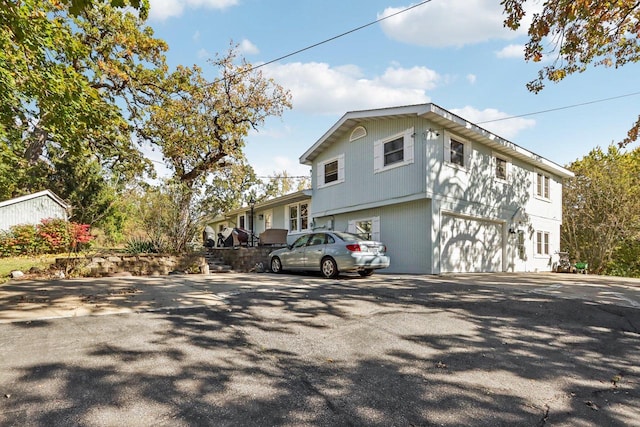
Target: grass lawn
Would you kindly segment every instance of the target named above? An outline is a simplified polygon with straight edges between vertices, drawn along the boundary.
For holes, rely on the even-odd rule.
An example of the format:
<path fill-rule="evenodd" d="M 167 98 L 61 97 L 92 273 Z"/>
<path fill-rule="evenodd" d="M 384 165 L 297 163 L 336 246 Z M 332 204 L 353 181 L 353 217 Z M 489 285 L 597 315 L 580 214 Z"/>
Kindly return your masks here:
<path fill-rule="evenodd" d="M 45 271 L 51 264 L 55 262 L 55 259 L 62 255 L 58 254 L 56 255 L 44 255 L 28 257 L 29 256 L 16 257 L 0 258 L 0 284 L 8 280 L 11 271 L 18 270 L 26 273 L 33 267 L 37 267 Z"/>

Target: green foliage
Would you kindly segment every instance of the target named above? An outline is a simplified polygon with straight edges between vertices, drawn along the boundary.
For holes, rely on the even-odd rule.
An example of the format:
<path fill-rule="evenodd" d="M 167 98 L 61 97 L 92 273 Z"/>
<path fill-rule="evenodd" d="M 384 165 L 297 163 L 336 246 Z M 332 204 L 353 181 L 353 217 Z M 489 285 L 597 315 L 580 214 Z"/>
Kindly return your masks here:
<path fill-rule="evenodd" d="M 635 0 L 599 1 L 587 0 L 558 0 L 556 1 L 545 1 L 539 11 L 533 15 L 528 30 L 529 41 L 525 48 L 525 59 L 537 62 L 543 61 L 547 56 L 551 56 L 544 67 L 539 71 L 537 79 L 527 84 L 529 90 L 536 93 L 543 89 L 546 81 L 558 82 L 571 74 L 585 71 L 589 65 L 612 67 L 618 68 L 626 64 L 640 62 L 640 4 Z M 505 26 L 514 30 L 519 28 L 526 14 L 525 4 L 533 5 L 534 1 L 520 0 L 501 0 L 506 17 L 504 22 Z M 638 139 L 640 128 L 640 116 L 620 145 L 624 146 Z"/>
<path fill-rule="evenodd" d="M 256 129 L 263 124 L 267 117 L 281 115 L 286 108 L 290 108 L 290 93 L 271 80 L 266 78 L 243 59 L 238 61 L 236 48 L 232 48 L 226 55 L 217 57 L 211 63 L 219 77 L 213 81 L 206 81 L 200 68 L 179 67 L 166 81 L 168 93 L 180 96 L 166 96 L 159 104 L 152 106 L 149 119 L 140 135 L 158 147 L 173 172 L 173 177 L 165 185 L 164 196 L 168 198 L 171 208 L 166 208 L 165 212 L 170 218 L 166 229 L 173 252 L 183 252 L 202 224 L 201 201 L 207 197 L 202 193 L 208 181 L 222 178 L 225 174 L 220 172 L 226 170 L 235 182 L 242 181 L 245 177 L 236 173 L 248 169 L 244 163 L 243 147 L 245 138 L 251 129 Z"/>
<path fill-rule="evenodd" d="M 635 270 L 633 258 L 640 237 L 640 149 L 625 153 L 615 146 L 610 146 L 606 152 L 599 148 L 594 149 L 586 156 L 568 166 L 575 174 L 575 178 L 566 181 L 563 190 L 563 219 L 561 239 L 562 248 L 569 251 L 572 259 L 589 262 L 590 271 L 603 274 L 630 274 Z"/>
<path fill-rule="evenodd" d="M 612 261 L 605 268 L 605 273 L 610 275 L 628 277 L 640 277 L 640 238 L 635 239 L 629 239 L 622 242 L 616 249 L 612 257 Z"/>
<path fill-rule="evenodd" d="M 128 240 L 125 247 L 125 251 L 130 254 L 155 253 L 159 253 L 160 251 L 155 242 L 151 240 L 138 237 L 135 237 Z"/>
<path fill-rule="evenodd" d="M 110 176 L 128 179 L 150 169 L 150 163 L 145 160 L 131 137 L 133 130 L 146 116 L 145 110 L 157 95 L 166 71 L 164 56 L 167 46 L 162 40 L 155 39 L 141 16 L 122 8 L 115 9 L 103 1 L 71 0 L 63 2 L 44 0 L 25 0 L 18 2 L 4 2 L 0 10 L 0 161 L 0 195 L 2 199 L 47 188 L 48 177 L 54 175 L 58 159 L 81 158 L 88 155 L 102 168 L 108 168 Z M 144 9 L 146 1 L 114 0 L 114 4 L 121 6 L 131 3 Z M 71 4 L 80 13 L 70 14 L 65 4 Z M 72 187 L 71 178 L 67 172 L 65 186 Z M 76 175 L 75 185 L 82 182 Z"/>

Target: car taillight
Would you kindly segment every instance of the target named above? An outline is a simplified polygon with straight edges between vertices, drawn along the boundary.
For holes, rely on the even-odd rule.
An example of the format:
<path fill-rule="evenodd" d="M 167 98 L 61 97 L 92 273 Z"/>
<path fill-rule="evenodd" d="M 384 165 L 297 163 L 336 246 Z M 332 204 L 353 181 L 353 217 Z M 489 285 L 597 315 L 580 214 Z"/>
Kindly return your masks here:
<path fill-rule="evenodd" d="M 346 247 L 349 251 L 353 252 L 357 252 L 361 251 L 359 244 L 347 244 Z"/>

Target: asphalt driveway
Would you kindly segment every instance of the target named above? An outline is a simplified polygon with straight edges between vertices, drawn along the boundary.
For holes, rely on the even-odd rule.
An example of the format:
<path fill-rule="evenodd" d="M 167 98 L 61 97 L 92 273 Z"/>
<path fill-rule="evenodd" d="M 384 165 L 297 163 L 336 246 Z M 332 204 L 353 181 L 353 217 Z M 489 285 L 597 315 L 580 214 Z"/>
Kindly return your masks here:
<path fill-rule="evenodd" d="M 231 274 L 225 275 L 70 280 L 58 282 L 11 282 L 0 287 L 0 425 L 30 426 L 51 425 L 153 425 L 182 426 L 205 425 L 423 425 L 623 426 L 640 424 L 640 281 L 577 275 L 474 275 L 445 277 L 376 275 L 365 279 L 353 276 L 332 280 L 311 276 Z"/>

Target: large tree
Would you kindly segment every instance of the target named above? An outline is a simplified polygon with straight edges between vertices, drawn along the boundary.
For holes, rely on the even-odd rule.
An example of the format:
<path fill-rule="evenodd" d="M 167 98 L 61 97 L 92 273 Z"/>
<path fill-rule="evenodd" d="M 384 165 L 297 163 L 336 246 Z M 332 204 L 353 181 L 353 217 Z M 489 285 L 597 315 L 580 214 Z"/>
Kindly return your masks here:
<path fill-rule="evenodd" d="M 63 197 L 82 204 L 75 210 L 84 218 L 103 218 L 105 211 L 99 212 L 100 205 L 107 210 L 109 205 L 93 185 L 99 182 L 123 182 L 151 168 L 132 136 L 146 116 L 146 109 L 158 98 L 166 71 L 164 53 L 167 49 L 166 43 L 153 37 L 153 32 L 138 14 L 126 9 L 111 7 L 108 1 L 72 2 L 87 5 L 71 14 L 64 2 L 49 0 L 0 1 L 0 148 L 0 200 L 42 189 L 53 184 Z M 113 1 L 118 5 L 126 5 L 127 1 Z M 72 165 L 71 158 L 83 163 Z M 85 180 L 89 170 L 93 179 Z"/>
<path fill-rule="evenodd" d="M 617 254 L 626 252 L 640 243 L 640 148 L 625 154 L 616 146 L 610 146 L 607 151 L 597 148 L 581 159 L 577 160 L 567 167 L 575 173 L 575 177 L 566 181 L 563 191 L 563 202 L 562 247 L 568 250 L 574 259 L 589 262 L 590 269 L 598 273 L 606 272 L 612 265 L 624 261 L 616 258 Z M 624 270 L 624 266 L 618 265 L 618 270 Z"/>
<path fill-rule="evenodd" d="M 620 67 L 626 64 L 640 61 L 640 2 L 633 0 L 604 1 L 600 0 L 546 0 L 542 6 L 542 11 L 533 15 L 528 31 L 529 40 L 525 50 L 525 59 L 536 62 L 550 57 L 551 61 L 539 70 L 538 78 L 528 83 L 529 90 L 536 93 L 543 89 L 546 81 L 558 82 L 573 73 L 585 71 L 589 65 L 613 67 Z M 501 0 L 506 16 L 505 25 L 514 30 L 519 28 L 525 15 L 526 0 Z M 624 146 L 638 139 L 640 130 L 640 117 L 628 132 L 627 136 L 619 145 Z"/>
<path fill-rule="evenodd" d="M 212 80 L 206 79 L 199 67 L 179 67 L 167 80 L 168 95 L 160 103 L 152 107 L 149 119 L 140 135 L 160 149 L 173 174 L 171 185 L 173 198 L 178 204 L 180 214 L 175 223 L 174 250 L 182 251 L 194 233 L 194 204 L 205 195 L 202 191 L 218 171 L 228 168 L 235 168 L 242 173 L 243 169 L 237 167 L 244 162 L 243 148 L 249 131 L 259 129 L 267 117 L 281 115 L 285 109 L 290 107 L 290 93 L 271 80 L 266 78 L 243 59 L 238 58 L 238 50 L 233 47 L 224 55 L 219 55 L 209 62 L 217 76 Z"/>

